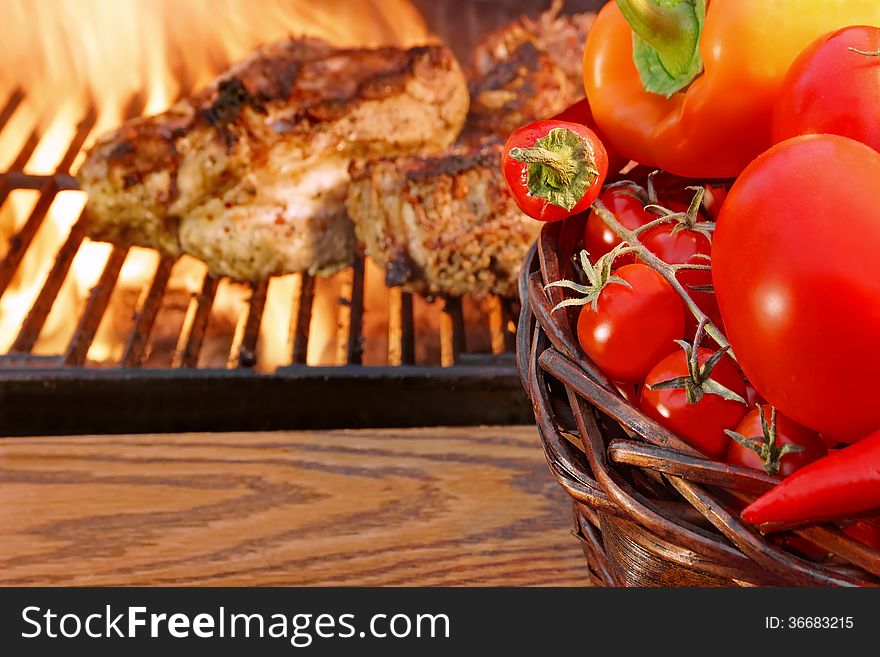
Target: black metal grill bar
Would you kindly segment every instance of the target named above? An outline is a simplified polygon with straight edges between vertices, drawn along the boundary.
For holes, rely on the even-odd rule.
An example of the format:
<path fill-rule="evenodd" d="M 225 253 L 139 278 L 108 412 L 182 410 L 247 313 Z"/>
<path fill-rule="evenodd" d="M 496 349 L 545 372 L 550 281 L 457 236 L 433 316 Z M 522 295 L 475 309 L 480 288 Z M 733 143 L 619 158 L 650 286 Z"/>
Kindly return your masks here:
<path fill-rule="evenodd" d="M 441 365 L 450 366 L 454 364 L 462 352 L 466 351 L 465 326 L 461 299 L 457 297 L 449 297 L 444 299 L 444 304 L 441 325 Z"/>
<path fill-rule="evenodd" d="M 13 167 L 18 166 L 19 169 L 29 160 L 39 142 L 39 139 L 34 130 L 25 142 L 12 164 Z M 3 175 L 0 181 L 0 206 L 4 203 L 15 186 L 12 184 L 7 175 Z M 35 189 L 41 190 L 52 184 L 52 177 L 44 177 Z"/>
<path fill-rule="evenodd" d="M 195 308 L 192 313 L 188 313 L 180 334 L 180 338 L 173 362 L 178 367 L 196 367 L 204 339 L 211 311 L 220 280 L 219 278 L 211 275 L 206 275 L 201 292 L 193 301 Z"/>
<path fill-rule="evenodd" d="M 11 242 L 10 247 L 4 259 L 0 265 L 0 297 L 4 294 L 7 288 L 43 221 L 59 189 L 55 183 L 54 178 L 46 178 L 40 189 L 40 197 L 32 212 L 21 229 Z M 58 171 L 66 173 L 95 124 L 97 116 L 94 109 L 90 109 L 84 118 L 77 126 L 75 134 L 59 164 Z M 4 180 L 4 189 L 0 194 L 0 204 L 4 200 L 7 193 Z M 29 157 L 17 168 L 21 168 Z"/>
<path fill-rule="evenodd" d="M 292 365 L 306 364 L 308 348 L 310 326 L 315 289 L 315 282 L 314 277 L 306 273 L 302 273 L 299 277 L 298 285 L 294 292 L 294 304 L 291 317 L 292 349 Z"/>
<path fill-rule="evenodd" d="M 397 286 L 389 290 L 389 325 L 388 364 L 394 366 L 406 364 L 414 364 L 415 358 L 415 337 L 412 294 L 404 291 Z"/>
<path fill-rule="evenodd" d="M 68 366 L 75 366 L 82 365 L 85 361 L 90 347 L 94 339 L 110 300 L 116 282 L 123 264 L 127 255 L 128 249 L 114 246 L 111 251 L 98 282 L 92 290 L 90 294 L 76 330 L 70 342 L 64 358 L 64 364 Z"/>
<path fill-rule="evenodd" d="M 407 365 L 411 365 L 415 363 L 415 335 L 413 298 L 412 293 L 406 292 L 401 293 L 400 317 L 401 325 L 400 344 L 401 364 Z"/>
<path fill-rule="evenodd" d="M 154 324 L 162 303 L 167 285 L 175 260 L 168 256 L 164 256 L 160 260 L 149 288 L 136 314 L 134 325 L 129 335 L 120 363 L 122 367 L 130 368 L 140 366 L 145 356 Z"/>
<path fill-rule="evenodd" d="M 20 331 L 9 351 L 15 352 L 29 352 L 33 349 L 67 275 L 78 250 L 84 238 L 84 229 L 81 219 L 75 223 L 58 253 L 44 284 L 23 323 Z"/>
<path fill-rule="evenodd" d="M 53 182 L 59 191 L 72 190 L 79 190 L 80 188 L 76 179 L 71 175 L 67 173 L 43 174 L 31 174 L 18 170 L 10 170 L 0 174 L 0 185 L 10 190 L 15 189 L 19 189 L 40 190 L 47 181 Z M 32 150 L 25 159 L 25 163 L 32 153 Z M 0 198 L 1 202 L 6 196 Z"/>
<path fill-rule="evenodd" d="M 42 223 L 54 199 L 57 192 L 53 182 L 49 179 L 40 191 L 40 196 L 29 216 L 19 231 L 11 240 L 5 257 L 0 264 L 0 297 L 4 294 Z"/>
<path fill-rule="evenodd" d="M 268 287 L 268 278 L 251 285 L 251 294 L 240 340 L 234 339 L 230 355 L 230 365 L 234 367 L 251 368 L 256 364 L 257 351 L 261 322 L 265 306 Z"/>
<path fill-rule="evenodd" d="M 97 113 L 93 107 L 91 107 L 76 129 L 75 135 L 57 168 L 57 172 L 62 173 L 69 173 L 72 164 L 82 148 L 86 140 L 94 127 L 97 120 Z"/>
<path fill-rule="evenodd" d="M 2 110 L 0 110 L 0 130 L 2 130 L 8 122 L 20 104 L 24 99 L 25 96 L 23 92 L 20 88 L 15 88 L 10 94 Z"/>
<path fill-rule="evenodd" d="M 350 365 L 362 365 L 363 351 L 363 323 L 364 301 L 365 269 L 365 260 L 363 255 L 358 255 L 353 263 L 352 270 L 351 294 L 347 305 L 348 307 L 349 322 L 347 340 L 347 354 L 346 363 Z"/>
<path fill-rule="evenodd" d="M 25 141 L 16 157 L 9 167 L 13 170 L 22 170 L 33 154 L 41 139 L 41 134 L 35 127 Z"/>

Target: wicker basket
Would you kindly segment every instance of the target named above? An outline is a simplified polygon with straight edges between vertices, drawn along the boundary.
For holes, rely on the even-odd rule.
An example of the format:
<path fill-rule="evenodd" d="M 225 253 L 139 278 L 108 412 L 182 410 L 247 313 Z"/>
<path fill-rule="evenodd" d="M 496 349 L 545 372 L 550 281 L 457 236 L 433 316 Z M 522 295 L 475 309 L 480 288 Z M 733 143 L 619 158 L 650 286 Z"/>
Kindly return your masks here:
<path fill-rule="evenodd" d="M 816 525 L 773 535 L 769 540 L 740 522 L 739 512 L 746 503 L 775 484 L 775 480 L 762 472 L 707 460 L 681 440 L 628 403 L 582 352 L 573 329 L 575 316 L 570 308 L 550 312 L 565 294 L 558 288 L 543 289 L 546 283 L 572 277 L 572 256 L 580 247 L 584 218 L 579 216 L 545 226 L 538 241 L 526 257 L 520 281 L 522 308 L 518 329 L 518 366 L 524 388 L 531 398 L 542 443 L 552 474 L 574 501 L 575 533 L 582 543 L 592 583 L 604 586 L 720 586 L 741 585 L 868 586 L 880 584 L 880 553 L 846 536 L 833 524 Z M 834 555 L 818 562 L 799 555 L 795 548 L 808 542 Z"/>

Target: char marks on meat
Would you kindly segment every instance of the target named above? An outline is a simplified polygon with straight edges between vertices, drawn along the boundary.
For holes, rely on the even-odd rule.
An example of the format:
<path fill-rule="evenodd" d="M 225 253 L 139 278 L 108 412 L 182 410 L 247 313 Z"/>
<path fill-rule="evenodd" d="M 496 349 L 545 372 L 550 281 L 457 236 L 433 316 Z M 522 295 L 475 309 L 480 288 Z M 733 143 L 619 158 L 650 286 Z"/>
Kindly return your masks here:
<path fill-rule="evenodd" d="M 458 142 L 441 156 L 410 155 L 353 165 L 347 204 L 359 238 L 365 245 L 366 253 L 385 267 L 387 282 L 423 294 L 516 296 L 519 266 L 542 225 L 520 212 L 504 183 L 500 170 L 501 146 L 507 135 L 522 124 L 558 113 L 582 97 L 581 52 L 594 15 L 557 16 L 558 5 L 535 20 L 524 17 L 486 37 L 476 49 L 468 68 L 471 105 L 465 128 Z"/>
<path fill-rule="evenodd" d="M 78 178 L 88 194 L 87 231 L 95 239 L 154 248 L 173 256 L 187 253 L 205 261 L 212 273 L 242 280 L 257 280 L 271 275 L 302 271 L 327 274 L 351 263 L 356 239 L 344 206 L 351 162 L 415 152 L 440 153 L 460 132 L 469 105 L 465 77 L 451 53 L 440 44 L 413 48 L 341 49 L 319 40 L 302 38 L 264 46 L 193 97 L 181 101 L 162 114 L 132 120 L 100 139 L 88 154 Z"/>

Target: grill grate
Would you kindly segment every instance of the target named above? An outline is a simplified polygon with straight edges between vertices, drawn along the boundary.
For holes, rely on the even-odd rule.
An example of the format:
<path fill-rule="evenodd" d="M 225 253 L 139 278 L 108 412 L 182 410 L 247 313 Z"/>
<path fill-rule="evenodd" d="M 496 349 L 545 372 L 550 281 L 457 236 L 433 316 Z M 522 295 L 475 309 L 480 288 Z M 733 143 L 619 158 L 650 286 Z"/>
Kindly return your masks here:
<path fill-rule="evenodd" d="M 89 356 L 106 320 L 120 315 L 118 294 L 129 250 L 113 246 L 95 279 L 96 283 L 63 319 L 69 334 L 66 344 L 48 351 L 40 343 L 88 240 L 79 216 L 52 254 L 37 253 L 38 235 L 60 192 L 79 189 L 71 171 L 98 121 L 97 111 L 91 107 L 79 121 L 52 174 L 28 172 L 28 165 L 45 136 L 35 127 L 0 165 L 0 251 L 9 244 L 0 266 L 0 307 L 18 285 L 23 263 L 40 255 L 47 271 L 5 350 L 0 347 L 0 435 L 102 432 L 213 430 L 532 422 L 532 415 L 520 386 L 513 362 L 515 303 L 495 297 L 478 306 L 472 299 L 439 299 L 432 303 L 396 288 L 382 288 L 383 303 L 375 304 L 375 290 L 369 283 L 372 263 L 359 256 L 351 268 L 335 277 L 338 288 L 307 274 L 290 275 L 285 294 L 285 357 L 278 367 L 267 368 L 260 361 L 261 329 L 280 321 L 272 313 L 272 281 L 262 281 L 247 288 L 232 320 L 217 321 L 216 307 L 231 283 L 206 274 L 194 288 L 180 289 L 174 285 L 177 261 L 161 256 L 139 289 L 125 298 L 129 329 L 117 337 L 118 354 L 108 359 Z M 548 0 L 444 0 L 413 0 L 432 28 L 464 60 L 480 36 L 522 13 L 536 15 L 548 6 Z M 17 189 L 38 192 L 37 201 L 10 236 L 3 233 L 3 213 Z M 16 114 L 28 102 L 25 93 L 17 88 L 0 101 L 0 147 Z M 315 317 L 329 306 L 335 311 L 335 327 L 315 332 Z M 572 12 L 596 9 L 604 0 L 568 0 L 565 9 Z M 126 111 L 129 118 L 143 113 L 146 98 L 136 93 Z M 314 362 L 313 346 L 329 339 L 328 362 Z M 170 306 L 180 313 L 180 322 L 162 322 Z"/>
<path fill-rule="evenodd" d="M 83 422 L 79 395 L 90 389 L 95 397 L 85 402 L 88 409 L 123 403 L 121 398 L 136 389 L 142 394 L 171 380 L 175 389 L 192 380 L 182 371 L 202 371 L 195 379 L 222 387 L 224 379 L 259 408 L 262 393 L 240 388 L 242 378 L 278 384 L 278 408 L 268 420 L 239 411 L 222 428 L 301 426 L 345 426 L 421 424 L 458 422 L 526 420 L 528 416 L 520 398 L 513 362 L 515 302 L 494 297 L 479 305 L 469 299 L 447 298 L 429 303 L 397 288 L 383 288 L 386 297 L 377 309 L 370 307 L 366 292 L 369 261 L 360 254 L 350 268 L 340 274 L 337 298 L 327 299 L 333 291 L 309 274 L 293 274 L 286 362 L 269 372 L 257 365 L 270 280 L 249 285 L 235 322 L 218 328 L 229 347 L 225 363 L 201 366 L 215 317 L 212 312 L 221 287 L 232 283 L 205 273 L 200 290 L 189 294 L 182 320 L 174 335 L 161 335 L 169 329 L 157 321 L 170 292 L 175 259 L 159 256 L 154 272 L 144 280 L 133 307 L 126 309 L 132 319 L 128 332 L 122 336 L 120 357 L 97 361 L 89 356 L 107 314 L 122 312 L 114 296 L 130 249 L 112 246 L 93 287 L 79 303 L 80 311 L 63 320 L 74 328 L 65 347 L 50 354 L 38 352 L 40 338 L 86 240 L 81 213 L 50 258 L 55 257 L 8 349 L 0 355 L 0 431 L 6 435 L 26 433 L 204 428 L 215 423 L 218 388 L 201 396 L 189 394 L 190 408 L 175 406 L 178 422 L 167 406 L 153 408 L 163 415 L 161 422 L 145 420 L 143 413 L 102 423 L 96 410 Z M 40 196 L 11 238 L 0 266 L 0 299 L 15 291 L 16 279 L 59 193 L 79 188 L 70 170 L 96 125 L 96 112 L 92 108 L 80 120 L 53 174 L 28 173 L 26 165 L 40 145 L 41 135 L 35 130 L 26 138 L 6 171 L 0 173 L 0 212 L 15 190 L 35 190 Z M 320 338 L 335 340 L 332 367 L 316 367 L 309 360 L 315 310 L 328 304 L 336 305 L 335 335 Z M 21 90 L 14 90 L 0 109 L 0 134 L 27 99 Z M 334 410 L 315 403 L 316 377 L 332 385 L 324 390 L 348 408 Z M 175 344 L 168 363 L 158 367 L 148 359 L 156 341 Z M 486 384 L 480 409 L 461 404 L 460 392 Z M 382 331 L 365 331 L 365 315 L 385 312 Z M 388 402 L 380 403 L 361 394 L 364 387 L 380 385 Z M 419 324 L 423 314 L 436 315 L 428 329 Z M 375 342 L 383 345 L 382 363 L 376 364 Z M 143 400 L 146 409 L 159 402 L 148 394 Z M 300 400 L 283 393 L 299 389 Z M 372 365 L 364 365 L 366 351 L 371 354 Z M 26 382 L 39 384 L 30 394 Z M 445 408 L 425 410 L 436 403 Z M 437 342 L 425 350 L 425 341 Z M 404 406 L 399 402 L 417 395 Z"/>
<path fill-rule="evenodd" d="M 128 252 L 124 247 L 113 247 L 98 280 L 87 299 L 67 349 L 55 358 L 29 359 L 85 236 L 81 219 L 75 223 L 56 254 L 54 263 L 7 354 L 0 355 L 0 367 L 19 366 L 32 362 L 40 365 L 79 366 L 87 364 L 87 355 L 106 312 Z M 79 189 L 69 169 L 95 125 L 95 112 L 91 109 L 80 123 L 54 175 L 35 175 L 21 171 L 40 141 L 35 132 L 26 141 L 9 171 L 0 174 L 0 206 L 16 188 L 39 191 L 39 199 L 18 232 L 11 238 L 8 251 L 0 266 L 0 297 L 7 291 L 59 191 Z M 364 349 L 365 259 L 361 254 L 342 276 L 337 327 L 336 364 L 362 365 Z M 128 367 L 142 367 L 175 260 L 164 256 L 146 285 L 134 311 L 135 320 L 119 362 L 101 364 Z M 172 359 L 174 367 L 197 367 L 221 278 L 205 275 L 201 291 L 192 297 Z M 254 368 L 269 283 L 268 279 L 249 286 L 250 295 L 236 325 L 228 360 L 228 367 Z M 396 288 L 388 291 L 388 337 L 387 366 L 415 364 L 416 333 L 413 296 Z M 295 309 L 290 334 L 290 364 L 305 364 L 316 288 L 314 276 L 300 274 L 292 303 Z M 468 335 L 461 298 L 444 298 L 438 338 L 441 365 L 453 365 L 467 351 Z M 481 320 L 489 334 L 490 351 L 498 356 L 512 350 L 512 320 L 517 311 L 509 301 L 495 298 L 486 303 L 487 314 Z M 0 112 L 0 132 L 25 97 L 18 89 L 9 98 Z"/>

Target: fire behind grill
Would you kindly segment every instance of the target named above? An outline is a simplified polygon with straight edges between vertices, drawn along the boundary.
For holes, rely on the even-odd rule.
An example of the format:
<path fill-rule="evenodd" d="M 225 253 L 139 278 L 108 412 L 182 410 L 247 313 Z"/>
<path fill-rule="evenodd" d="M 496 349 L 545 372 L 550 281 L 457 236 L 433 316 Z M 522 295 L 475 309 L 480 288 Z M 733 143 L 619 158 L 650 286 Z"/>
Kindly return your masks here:
<path fill-rule="evenodd" d="M 425 332 L 418 322 L 422 300 L 395 288 L 388 289 L 388 307 L 370 308 L 364 291 L 368 264 L 362 256 L 343 275 L 339 298 L 330 300 L 338 306 L 334 366 L 307 365 L 313 310 L 327 291 L 308 274 L 293 275 L 287 363 L 268 373 L 255 369 L 269 280 L 254 284 L 226 341 L 231 344 L 223 368 L 204 356 L 211 339 L 212 309 L 223 279 L 206 274 L 199 291 L 187 294 L 185 315 L 177 335 L 172 355 L 157 368 L 150 355 L 161 328 L 156 321 L 169 296 L 175 259 L 162 257 L 133 307 L 133 318 L 120 357 L 112 362 L 91 362 L 88 354 L 111 304 L 129 250 L 115 245 L 81 308 L 67 346 L 54 354 L 33 353 L 85 238 L 82 220 L 75 223 L 54 256 L 54 260 L 7 353 L 0 353 L 0 435 L 425 425 L 531 422 L 532 416 L 520 386 L 513 361 L 515 303 L 495 298 L 478 308 L 469 300 L 443 299 L 438 332 Z M 53 176 L 23 172 L 41 139 L 36 132 L 27 139 L 7 171 L 0 171 L 0 210 L 14 190 L 37 190 L 39 198 L 12 240 L 0 268 L 0 301 L 9 290 L 59 192 L 79 189 L 69 170 L 98 120 L 94 107 L 82 118 Z M 433 30 L 463 59 L 482 35 L 522 13 L 537 14 L 548 6 L 548 0 L 445 0 L 414 0 Z M 0 100 L 0 135 L 26 97 L 15 91 Z M 387 313 L 387 330 L 380 336 L 364 332 L 364 314 Z M 602 0 L 569 0 L 566 11 L 594 10 Z M 365 341 L 378 341 L 387 354 L 377 366 L 375 345 Z M 135 101 L 127 114 L 137 116 L 144 108 Z M 433 340 L 430 358 L 424 358 L 426 340 Z M 373 355 L 364 365 L 364 353 Z"/>
<path fill-rule="evenodd" d="M 361 255 L 344 275 L 337 326 L 337 366 L 314 367 L 306 364 L 316 280 L 308 274 L 298 275 L 291 314 L 289 364 L 267 374 L 254 369 L 269 280 L 251 284 L 249 300 L 235 328 L 226 368 L 200 368 L 199 363 L 220 278 L 206 274 L 200 291 L 192 296 L 169 367 L 145 369 L 144 363 L 175 260 L 163 256 L 134 309 L 134 319 L 118 363 L 92 363 L 86 359 L 110 300 L 129 249 L 113 246 L 97 282 L 87 297 L 67 348 L 55 355 L 36 355 L 34 348 L 85 236 L 81 216 L 65 239 L 9 351 L 0 356 L 0 431 L 3 435 L 102 432 L 213 430 L 495 423 L 528 421 L 528 408 L 521 393 L 512 360 L 514 303 L 493 298 L 489 313 L 481 318 L 491 337 L 491 353 L 468 353 L 468 337 L 474 323 L 465 321 L 460 298 L 445 299 L 439 334 L 440 365 L 416 365 L 416 330 L 413 296 L 398 289 L 389 289 L 387 366 L 364 366 L 365 259 Z M 33 175 L 21 171 L 40 141 L 36 134 L 26 141 L 9 170 L 0 174 L 0 207 L 16 189 L 38 190 L 40 197 L 13 239 L 0 266 L 0 297 L 5 294 L 59 191 L 79 189 L 68 170 L 96 122 L 93 110 L 82 119 L 54 175 Z M 0 110 L 0 132 L 25 98 L 22 91 L 14 91 Z"/>

